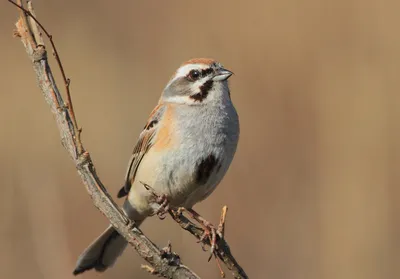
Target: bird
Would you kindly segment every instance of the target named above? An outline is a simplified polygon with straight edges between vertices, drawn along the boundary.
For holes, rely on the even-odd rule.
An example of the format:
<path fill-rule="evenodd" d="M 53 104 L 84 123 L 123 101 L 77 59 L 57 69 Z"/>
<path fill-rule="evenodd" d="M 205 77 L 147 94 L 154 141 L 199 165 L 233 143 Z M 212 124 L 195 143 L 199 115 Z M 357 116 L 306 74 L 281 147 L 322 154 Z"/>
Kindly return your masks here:
<path fill-rule="evenodd" d="M 240 132 L 238 115 L 232 101 L 228 81 L 233 73 L 222 66 L 219 62 L 209 58 L 195 58 L 185 62 L 180 66 L 164 88 L 157 105 L 150 114 L 149 118 L 142 131 L 129 161 L 124 184 L 117 196 L 125 199 L 123 210 L 127 217 L 139 226 L 146 218 L 160 211 L 160 205 L 155 200 L 154 195 L 143 185 L 150 185 L 156 193 L 166 197 L 170 206 L 192 209 L 194 205 L 206 199 L 215 189 L 225 175 L 233 159 L 237 148 Z M 126 240 L 110 225 L 102 234 L 89 245 L 79 257 L 73 274 L 76 275 L 92 269 L 101 272 L 112 266 L 127 246 Z"/>

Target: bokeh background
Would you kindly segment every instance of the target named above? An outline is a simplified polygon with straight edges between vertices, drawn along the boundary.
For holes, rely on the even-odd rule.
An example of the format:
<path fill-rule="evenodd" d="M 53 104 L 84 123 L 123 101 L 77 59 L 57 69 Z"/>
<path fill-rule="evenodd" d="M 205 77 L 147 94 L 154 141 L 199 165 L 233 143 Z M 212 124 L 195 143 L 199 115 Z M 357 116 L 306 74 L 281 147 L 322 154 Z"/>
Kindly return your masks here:
<path fill-rule="evenodd" d="M 241 137 L 237 155 L 226 177 L 213 195 L 195 208 L 216 224 L 222 205 L 229 205 L 226 237 L 234 254 L 251 278 L 338 279 L 369 279 L 400 278 L 400 128 L 400 84 L 398 75 L 400 67 L 399 1 L 348 0 L 264 1 L 38 1 L 34 2 L 38 16 L 54 36 L 68 76 L 72 79 L 71 89 L 79 124 L 83 127 L 83 143 L 91 153 L 100 177 L 114 197 L 122 184 L 128 159 L 139 133 L 167 81 L 181 62 L 194 57 L 213 57 L 236 73 L 231 79 L 232 96 L 240 116 Z M 32 68 L 20 41 L 11 37 L 18 11 L 4 0 L 0 4 L 0 178 L 0 278 L 71 278 L 75 261 L 84 248 L 107 226 L 107 221 L 94 207 L 60 141 L 54 120 L 37 86 Z M 182 230 L 169 219 L 163 221 L 153 218 L 143 225 L 144 232 L 161 247 L 171 240 L 175 251 L 203 278 L 220 278 L 214 261 L 207 263 L 208 254 L 203 252 L 192 236 Z M 113 268 L 103 274 L 87 272 L 81 278 L 154 278 L 139 268 L 143 261 L 129 248 Z"/>

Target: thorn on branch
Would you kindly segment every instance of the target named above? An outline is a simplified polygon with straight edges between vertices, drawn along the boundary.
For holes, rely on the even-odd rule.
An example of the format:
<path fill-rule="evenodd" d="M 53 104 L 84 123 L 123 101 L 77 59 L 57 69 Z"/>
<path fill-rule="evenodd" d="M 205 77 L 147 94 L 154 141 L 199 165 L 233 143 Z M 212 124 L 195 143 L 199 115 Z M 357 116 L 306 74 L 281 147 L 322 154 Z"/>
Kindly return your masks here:
<path fill-rule="evenodd" d="M 170 240 L 169 240 L 166 247 L 162 248 L 162 254 L 170 254 L 172 251 L 172 245 Z"/>
<path fill-rule="evenodd" d="M 19 30 L 13 30 L 13 37 L 16 38 L 21 38 L 21 34 L 17 31 Z"/>
<path fill-rule="evenodd" d="M 228 208 L 226 205 L 222 208 L 222 209 L 220 221 L 217 232 L 219 233 L 219 237 L 222 238 L 224 238 L 225 228 L 225 224 L 226 216 Z"/>
<path fill-rule="evenodd" d="M 161 249 L 161 257 L 168 260 L 168 264 L 171 265 L 177 266 L 181 264 L 180 257 L 179 255 L 173 252 L 172 251 L 172 246 L 170 241 L 169 240 L 167 246 Z"/>

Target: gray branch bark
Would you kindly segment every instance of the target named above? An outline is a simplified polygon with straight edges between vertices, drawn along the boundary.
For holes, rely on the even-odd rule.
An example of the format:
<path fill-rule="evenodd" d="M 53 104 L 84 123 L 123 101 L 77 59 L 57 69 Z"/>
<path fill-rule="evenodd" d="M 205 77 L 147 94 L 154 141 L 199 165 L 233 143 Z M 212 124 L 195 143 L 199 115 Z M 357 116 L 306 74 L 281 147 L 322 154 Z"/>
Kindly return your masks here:
<path fill-rule="evenodd" d="M 196 279 L 201 278 L 186 266 L 181 264 L 179 257 L 174 253 L 168 253 L 160 249 L 145 236 L 140 229 L 136 227 L 133 221 L 129 220 L 110 196 L 97 174 L 89 153 L 84 148 L 80 138 L 81 131 L 78 127 L 73 108 L 69 88 L 69 81 L 66 77 L 58 54 L 51 36 L 37 20 L 30 1 L 28 1 L 28 7 L 24 8 L 20 0 L 16 3 L 9 1 L 20 8 L 20 17 L 16 24 L 15 36 L 20 38 L 33 65 L 39 86 L 46 101 L 49 105 L 54 116 L 60 133 L 62 144 L 72 159 L 83 182 L 96 207 L 102 212 L 116 229 L 135 249 L 138 253 L 149 265 L 142 266 L 149 272 L 167 278 L 181 279 L 185 278 Z M 57 86 L 48 62 L 46 49 L 41 31 L 47 35 L 53 48 L 53 53 L 62 73 L 68 101 L 64 100 Z M 234 278 L 248 278 L 231 253 L 228 245 L 224 239 L 219 239 L 216 254 L 232 272 Z M 175 221 L 200 240 L 204 232 L 182 214 L 172 214 Z"/>

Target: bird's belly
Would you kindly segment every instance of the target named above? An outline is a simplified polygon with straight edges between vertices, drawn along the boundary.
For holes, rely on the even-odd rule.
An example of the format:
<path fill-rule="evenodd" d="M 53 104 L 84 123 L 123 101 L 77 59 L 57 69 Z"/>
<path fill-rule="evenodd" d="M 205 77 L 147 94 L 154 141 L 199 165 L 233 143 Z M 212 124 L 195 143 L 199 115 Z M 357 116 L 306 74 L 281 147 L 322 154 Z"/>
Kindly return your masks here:
<path fill-rule="evenodd" d="M 178 206 L 190 207 L 202 200 L 212 192 L 221 179 L 225 172 L 223 166 L 222 151 L 217 148 L 206 148 L 206 150 L 194 146 L 190 149 L 183 148 L 179 151 L 175 152 L 173 156 L 165 156 L 162 161 L 160 167 L 162 170 L 158 172 L 158 177 L 156 181 L 156 188 L 169 197 L 171 204 Z"/>
<path fill-rule="evenodd" d="M 153 188 L 158 195 L 166 195 L 171 205 L 176 206 L 192 207 L 193 205 L 207 197 L 215 188 L 222 178 L 228 168 L 232 158 L 227 158 L 223 146 L 218 147 L 202 145 L 195 146 L 199 144 L 194 142 L 191 146 L 180 146 L 180 148 L 162 154 L 158 153 L 149 152 L 143 160 L 138 170 L 133 187 L 135 188 L 129 198 L 131 204 L 140 211 L 150 211 L 155 207 L 150 204 L 154 202 L 153 196 L 145 188 L 141 182 L 144 182 Z"/>

